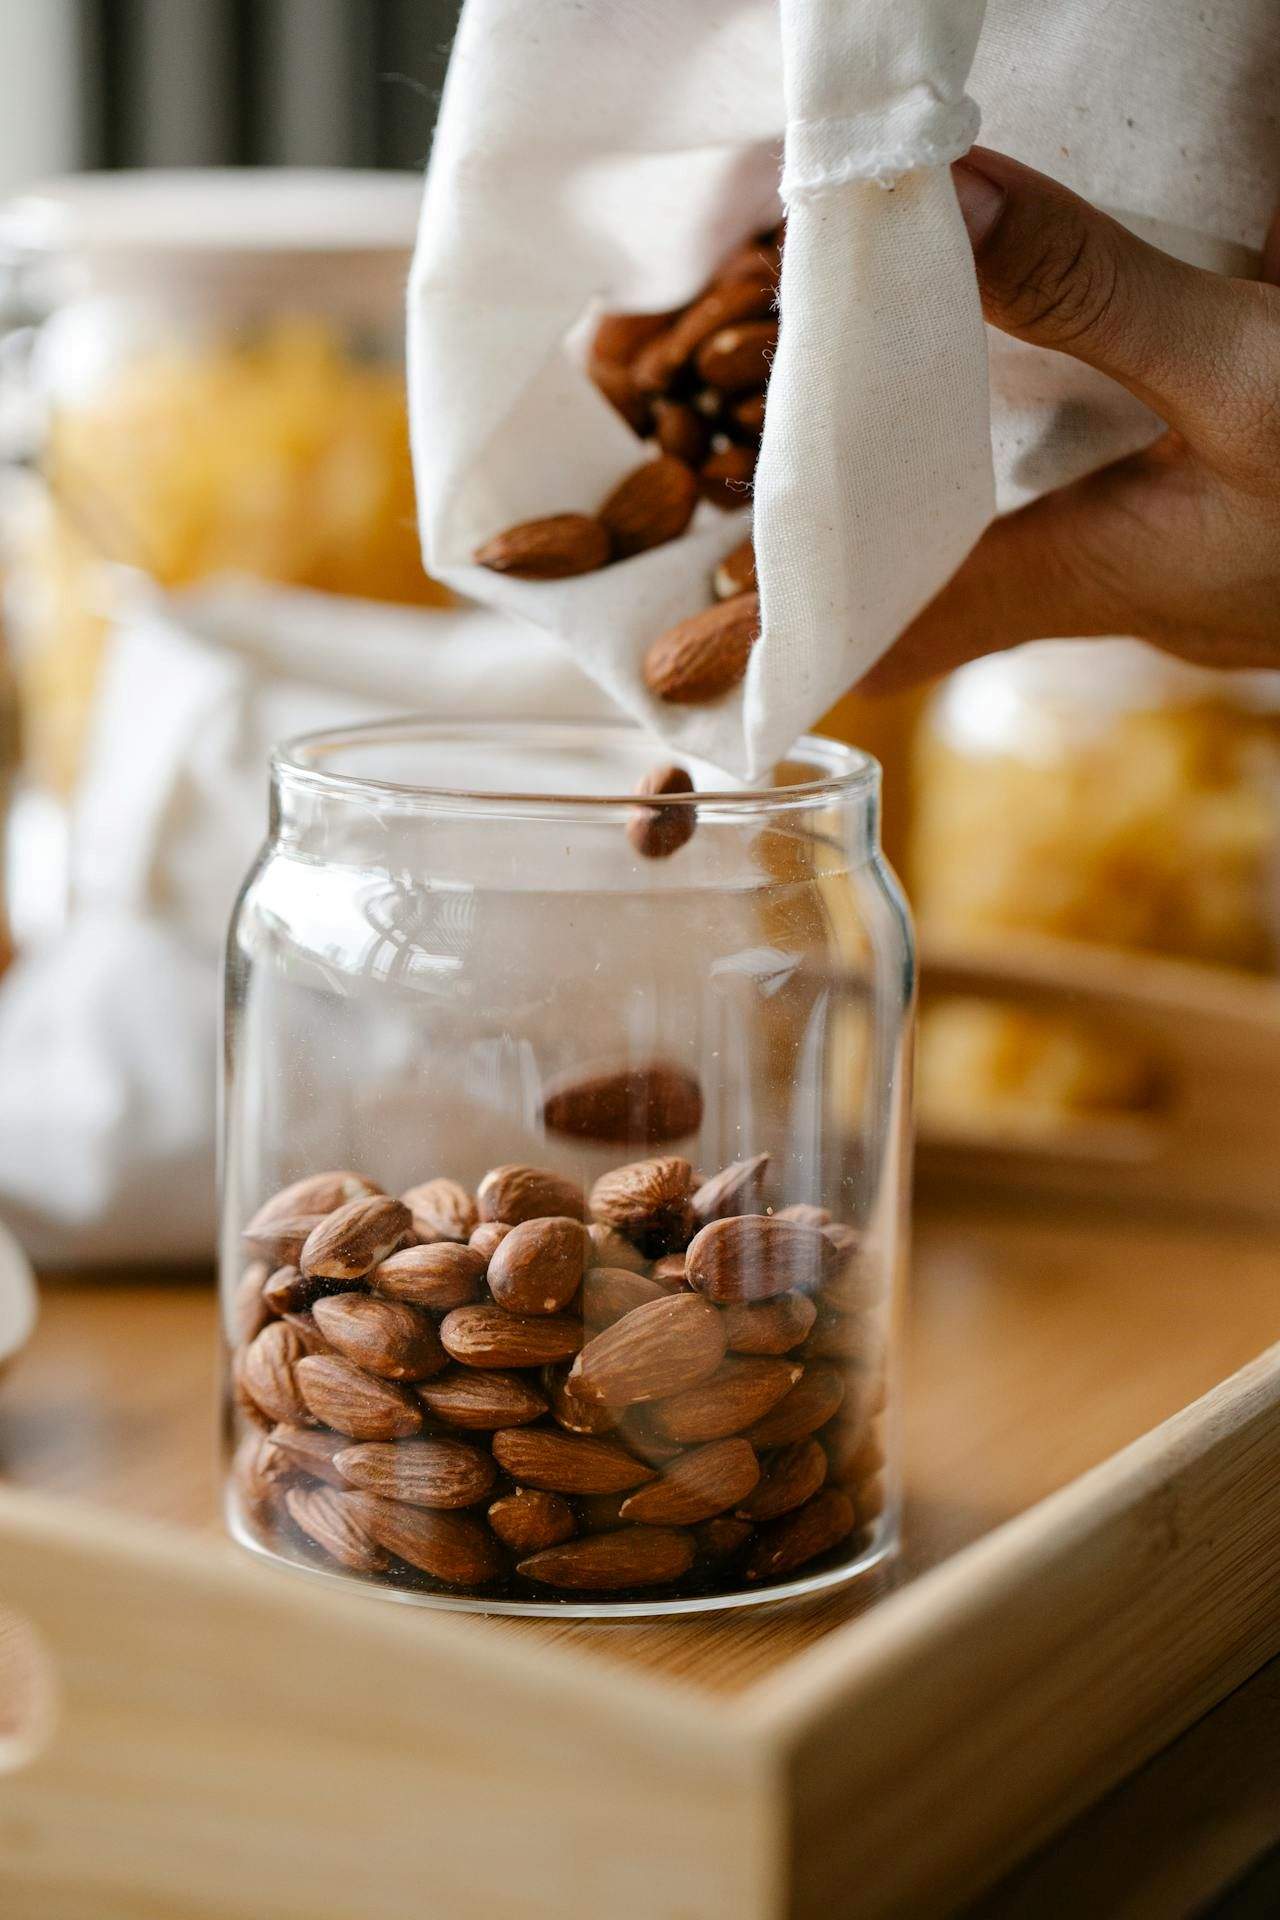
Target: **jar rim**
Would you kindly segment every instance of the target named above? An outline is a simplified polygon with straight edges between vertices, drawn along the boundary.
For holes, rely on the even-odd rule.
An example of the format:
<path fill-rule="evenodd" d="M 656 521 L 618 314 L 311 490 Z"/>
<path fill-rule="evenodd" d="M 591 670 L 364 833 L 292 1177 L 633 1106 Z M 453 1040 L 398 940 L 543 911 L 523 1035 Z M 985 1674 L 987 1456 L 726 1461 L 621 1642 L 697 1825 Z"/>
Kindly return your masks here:
<path fill-rule="evenodd" d="M 880 764 L 864 750 L 815 735 L 800 736 L 787 759 L 812 762 L 816 777 L 778 784 L 704 787 L 688 794 L 638 795 L 635 791 L 575 792 L 426 784 L 346 772 L 320 764 L 323 755 L 343 749 L 437 741 L 458 747 L 473 742 L 478 752 L 499 753 L 504 745 L 566 750 L 586 744 L 607 745 L 611 739 L 631 750 L 640 742 L 651 743 L 654 757 L 710 765 L 699 757 L 668 746 L 628 720 L 570 719 L 437 721 L 423 714 L 310 731 L 281 742 L 270 755 L 272 776 L 279 784 L 337 798 L 383 798 L 401 807 L 468 806 L 496 812 L 560 809 L 570 812 L 635 808 L 638 804 L 759 812 L 824 801 L 873 799 L 880 779 Z"/>

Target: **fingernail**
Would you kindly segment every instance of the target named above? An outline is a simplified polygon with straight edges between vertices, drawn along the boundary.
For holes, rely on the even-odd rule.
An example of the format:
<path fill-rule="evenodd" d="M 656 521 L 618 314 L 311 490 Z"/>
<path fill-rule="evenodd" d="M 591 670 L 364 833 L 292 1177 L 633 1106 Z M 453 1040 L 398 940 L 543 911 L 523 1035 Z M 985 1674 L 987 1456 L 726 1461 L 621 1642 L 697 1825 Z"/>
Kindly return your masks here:
<path fill-rule="evenodd" d="M 952 176 L 963 219 L 974 251 L 979 251 L 989 238 L 1006 206 L 1006 192 L 987 176 L 961 161 L 952 165 Z"/>

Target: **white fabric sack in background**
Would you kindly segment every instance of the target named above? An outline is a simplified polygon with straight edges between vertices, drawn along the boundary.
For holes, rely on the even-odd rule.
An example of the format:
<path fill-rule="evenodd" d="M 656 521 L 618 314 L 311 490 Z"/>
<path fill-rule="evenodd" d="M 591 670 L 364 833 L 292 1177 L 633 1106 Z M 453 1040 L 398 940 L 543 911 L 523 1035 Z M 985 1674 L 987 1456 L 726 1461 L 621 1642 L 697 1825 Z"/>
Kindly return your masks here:
<path fill-rule="evenodd" d="M 212 1258 L 214 1246 L 215 1089 L 222 944 L 237 889 L 266 833 L 269 755 L 276 742 L 299 732 L 423 709 L 442 721 L 499 716 L 600 717 L 611 709 L 557 642 L 483 609 L 414 610 L 244 582 L 170 596 L 140 593 L 122 607 L 106 663 L 71 837 L 75 912 L 63 935 L 24 952 L 0 984 L 0 1215 L 44 1264 Z"/>
<path fill-rule="evenodd" d="M 624 0 L 593 8 L 574 0 L 466 0 L 435 142 L 409 299 L 411 402 L 425 550 L 431 571 L 560 635 L 614 698 L 669 738 L 739 774 L 755 776 L 871 664 L 949 576 L 997 508 L 1006 509 L 1146 443 L 1159 423 L 1114 384 L 1068 360 L 991 336 L 990 376 L 970 254 L 946 167 L 972 143 L 982 106 L 984 141 L 1060 178 L 1165 247 L 1222 271 L 1249 272 L 1280 185 L 1280 13 L 1275 0 L 937 0 Z M 664 707 L 647 696 L 638 669 L 646 646 L 666 625 L 706 605 L 713 562 L 741 538 L 748 518 L 702 507 L 683 539 L 593 575 L 551 584 L 500 578 L 468 564 L 477 544 L 518 519 L 592 508 L 646 452 L 584 375 L 589 319 L 603 310 L 662 310 L 692 298 L 732 245 L 778 218 L 780 186 L 789 213 L 777 351 L 754 497 L 763 627 L 742 690 L 710 709 Z"/>

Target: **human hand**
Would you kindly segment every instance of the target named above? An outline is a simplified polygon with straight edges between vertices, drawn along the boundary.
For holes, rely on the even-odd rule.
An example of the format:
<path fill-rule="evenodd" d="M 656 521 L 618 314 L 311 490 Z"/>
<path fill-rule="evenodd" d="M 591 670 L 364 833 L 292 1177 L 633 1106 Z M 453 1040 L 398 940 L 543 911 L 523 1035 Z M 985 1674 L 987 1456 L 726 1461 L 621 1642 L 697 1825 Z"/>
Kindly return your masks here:
<path fill-rule="evenodd" d="M 952 169 L 975 258 L 987 322 L 1022 340 L 1067 353 L 1115 378 L 1168 423 L 1155 444 L 994 522 L 953 578 L 862 681 L 860 691 L 885 693 L 938 675 L 972 658 L 1037 638 L 1115 635 L 1137 636 L 1188 660 L 1216 667 L 1280 667 L 1280 215 L 1266 243 L 1262 282 L 1235 281 L 1184 264 L 1148 245 L 1060 185 L 1004 156 L 978 149 Z"/>

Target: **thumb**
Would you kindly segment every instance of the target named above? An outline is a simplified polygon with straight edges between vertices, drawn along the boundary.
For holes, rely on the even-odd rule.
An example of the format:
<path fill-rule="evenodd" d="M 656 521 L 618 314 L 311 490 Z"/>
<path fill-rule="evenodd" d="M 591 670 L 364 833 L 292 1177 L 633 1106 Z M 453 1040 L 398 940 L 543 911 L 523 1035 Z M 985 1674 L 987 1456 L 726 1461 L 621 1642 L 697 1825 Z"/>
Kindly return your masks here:
<path fill-rule="evenodd" d="M 1203 437 L 1220 414 L 1217 368 L 1229 360 L 1238 318 L 1231 308 L 1228 282 L 1160 252 L 1056 182 L 1000 154 L 976 148 L 951 171 L 973 250 L 985 316 L 992 326 L 1030 343 L 1066 352 L 1118 380 L 1170 424 L 1193 437 Z"/>

